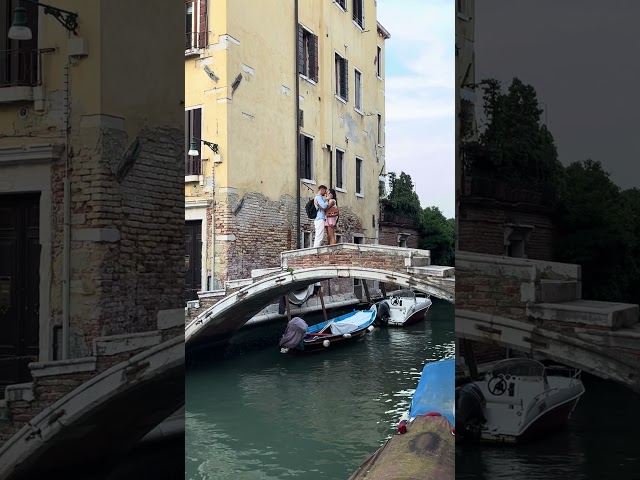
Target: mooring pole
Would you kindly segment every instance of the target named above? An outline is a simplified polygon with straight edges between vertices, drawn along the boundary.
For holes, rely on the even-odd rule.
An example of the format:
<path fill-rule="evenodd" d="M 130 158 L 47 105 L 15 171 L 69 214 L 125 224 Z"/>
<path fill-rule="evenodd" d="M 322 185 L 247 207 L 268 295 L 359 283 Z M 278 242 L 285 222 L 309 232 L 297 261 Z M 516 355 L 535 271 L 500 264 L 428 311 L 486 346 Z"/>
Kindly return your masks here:
<path fill-rule="evenodd" d="M 385 299 L 387 298 L 386 291 L 385 283 L 383 282 L 381 282 L 380 285 L 381 290 L 383 299 Z"/>
<path fill-rule="evenodd" d="M 284 295 L 286 307 L 288 322 L 292 321 L 291 320 L 291 316 L 290 305 L 288 297 L 288 295 Z"/>
<path fill-rule="evenodd" d="M 322 287 L 320 285 L 318 292 L 319 297 L 321 302 L 323 314 L 325 322 L 328 320 L 327 314 L 323 297 Z"/>
<path fill-rule="evenodd" d="M 363 282 L 363 286 L 367 300 L 368 303 L 371 303 L 371 299 L 368 287 L 366 280 L 363 279 L 362 282 Z"/>

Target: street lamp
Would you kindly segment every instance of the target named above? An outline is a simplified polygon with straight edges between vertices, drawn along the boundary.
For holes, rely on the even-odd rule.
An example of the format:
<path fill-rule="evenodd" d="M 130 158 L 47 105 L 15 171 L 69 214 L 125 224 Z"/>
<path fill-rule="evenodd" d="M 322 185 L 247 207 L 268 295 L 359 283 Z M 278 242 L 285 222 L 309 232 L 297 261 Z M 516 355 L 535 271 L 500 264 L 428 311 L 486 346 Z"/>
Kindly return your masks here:
<path fill-rule="evenodd" d="M 76 13 L 65 10 L 32 0 L 21 0 L 19 4 L 14 10 L 14 14 L 13 21 L 8 33 L 8 39 L 23 41 L 32 39 L 32 32 L 28 25 L 26 9 L 24 5 L 25 2 L 44 8 L 44 13 L 51 15 L 59 21 L 67 30 L 77 36 L 78 16 Z"/>
<path fill-rule="evenodd" d="M 198 156 L 201 154 L 198 150 L 197 143 L 200 142 L 212 149 L 212 150 L 216 155 L 218 152 L 218 145 L 214 143 L 204 140 L 198 138 L 192 137 L 192 139 L 188 153 L 189 156 Z"/>

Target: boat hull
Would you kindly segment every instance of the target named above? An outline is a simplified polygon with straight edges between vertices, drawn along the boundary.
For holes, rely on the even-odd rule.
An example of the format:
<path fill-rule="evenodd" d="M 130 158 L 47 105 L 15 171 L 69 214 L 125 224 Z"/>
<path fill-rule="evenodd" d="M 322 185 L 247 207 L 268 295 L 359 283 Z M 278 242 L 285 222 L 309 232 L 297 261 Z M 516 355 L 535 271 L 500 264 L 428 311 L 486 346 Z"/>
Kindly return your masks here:
<path fill-rule="evenodd" d="M 545 435 L 559 431 L 566 428 L 569 419 L 579 400 L 579 396 L 561 404 L 559 404 L 550 409 L 528 425 L 523 432 L 518 435 L 509 435 L 493 434 L 486 432 L 482 432 L 480 442 L 484 443 L 503 444 L 520 444 L 535 440 Z"/>
<path fill-rule="evenodd" d="M 352 333 L 350 338 L 346 338 L 341 335 L 332 336 L 323 338 L 310 342 L 304 342 L 304 346 L 289 349 L 287 353 L 294 355 L 303 355 L 323 352 L 334 349 L 334 348 L 349 345 L 355 343 L 364 339 L 367 333 L 367 329 L 363 329 L 356 332 Z M 330 340 L 330 346 L 326 348 L 323 344 L 324 340 Z"/>
<path fill-rule="evenodd" d="M 424 306 L 414 312 L 407 318 L 403 321 L 396 321 L 390 320 L 387 326 L 394 327 L 402 327 L 409 326 L 415 324 L 424 319 L 430 307 L 430 304 L 425 304 Z"/>

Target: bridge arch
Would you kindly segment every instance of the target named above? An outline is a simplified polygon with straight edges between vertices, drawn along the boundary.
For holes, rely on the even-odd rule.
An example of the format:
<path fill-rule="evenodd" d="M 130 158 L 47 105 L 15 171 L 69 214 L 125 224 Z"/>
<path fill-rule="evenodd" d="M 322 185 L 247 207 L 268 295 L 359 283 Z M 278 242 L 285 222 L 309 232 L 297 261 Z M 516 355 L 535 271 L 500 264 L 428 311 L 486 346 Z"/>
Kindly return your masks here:
<path fill-rule="evenodd" d="M 636 367 L 631 361 L 627 362 L 605 345 L 596 345 L 591 341 L 580 338 L 580 332 L 571 335 L 542 328 L 530 323 L 484 313 L 461 309 L 456 309 L 455 318 L 456 337 L 510 348 L 525 353 L 538 354 L 544 357 L 585 371 L 601 378 L 616 381 L 640 393 L 640 376 Z M 585 333 L 585 338 L 589 337 L 589 333 Z"/>
<path fill-rule="evenodd" d="M 119 451 L 125 446 L 138 440 L 147 432 L 184 404 L 184 340 L 182 334 L 150 348 L 108 369 L 84 383 L 36 415 L 0 448 L 0 478 L 36 478 L 54 470 L 77 466 L 79 458 L 88 465 Z M 148 408 L 149 398 L 153 398 L 153 409 Z M 38 472 L 33 470 L 37 458 Z M 70 458 L 68 451 L 72 451 L 76 454 Z M 62 463 L 66 458 L 68 465 Z"/>
<path fill-rule="evenodd" d="M 357 266 L 327 266 L 324 267 L 303 268 L 291 271 L 285 271 L 260 280 L 226 297 L 203 312 L 185 328 L 185 342 L 187 347 L 211 337 L 227 335 L 239 328 L 275 298 L 320 281 L 339 278 L 355 278 L 392 283 L 420 291 L 455 304 L 455 279 L 429 276 Z"/>

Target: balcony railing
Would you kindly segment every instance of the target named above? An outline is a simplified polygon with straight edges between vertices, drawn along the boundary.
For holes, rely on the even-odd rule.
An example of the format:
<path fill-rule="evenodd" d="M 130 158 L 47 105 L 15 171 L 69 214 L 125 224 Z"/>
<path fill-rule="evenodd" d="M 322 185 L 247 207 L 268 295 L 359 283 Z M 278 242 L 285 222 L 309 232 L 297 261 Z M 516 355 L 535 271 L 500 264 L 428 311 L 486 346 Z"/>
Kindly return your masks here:
<path fill-rule="evenodd" d="M 383 223 L 394 224 L 405 227 L 410 228 L 416 228 L 418 225 L 417 221 L 413 218 L 409 218 L 405 216 L 395 214 L 382 210 L 380 217 L 380 222 Z"/>
<path fill-rule="evenodd" d="M 200 32 L 187 32 L 185 35 L 185 51 L 189 51 L 206 48 L 208 45 L 210 31 L 202 31 Z"/>
<path fill-rule="evenodd" d="M 12 50 L 0 50 L 0 88 L 7 87 L 19 87 L 23 86 L 30 87 L 42 85 L 41 67 L 42 63 L 41 58 L 43 53 L 53 49 L 37 50 L 14 49 Z"/>
<path fill-rule="evenodd" d="M 198 158 L 193 158 L 187 157 L 189 158 L 185 158 L 185 176 L 198 175 L 202 175 L 202 159 Z"/>

